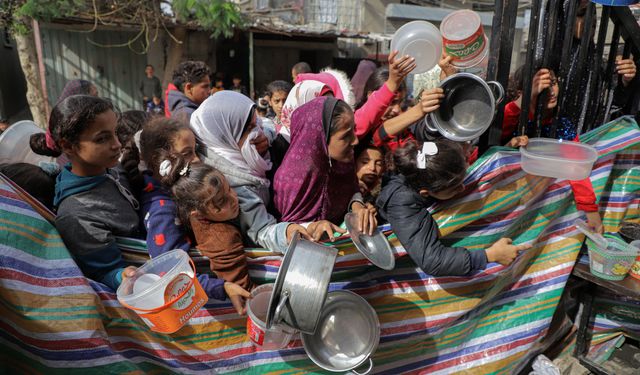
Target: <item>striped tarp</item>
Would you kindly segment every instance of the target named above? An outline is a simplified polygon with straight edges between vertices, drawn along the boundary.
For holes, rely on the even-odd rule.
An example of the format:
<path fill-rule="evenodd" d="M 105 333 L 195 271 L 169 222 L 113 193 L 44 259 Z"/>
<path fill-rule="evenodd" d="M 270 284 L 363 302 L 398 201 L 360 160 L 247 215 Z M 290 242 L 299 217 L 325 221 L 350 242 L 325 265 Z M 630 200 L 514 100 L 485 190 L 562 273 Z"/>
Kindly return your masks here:
<path fill-rule="evenodd" d="M 362 296 L 376 309 L 381 325 L 381 341 L 373 357 L 375 373 L 387 374 L 410 373 L 510 373 L 531 347 L 544 336 L 577 256 L 583 238 L 571 225 L 578 216 L 568 182 L 526 175 L 520 168 L 518 151 L 496 147 L 470 168 L 465 197 L 435 207 L 435 215 L 447 240 L 457 245 L 481 250 L 503 236 L 535 244 L 509 268 L 493 265 L 472 277 L 429 277 L 414 266 L 390 231 L 389 238 L 397 254 L 397 265 L 393 271 L 383 271 L 368 264 L 345 238 L 336 243 L 340 251 L 330 289 L 350 289 Z M 321 371 L 307 358 L 298 336 L 285 350 L 257 352 L 245 335 L 246 318 L 236 315 L 228 302 L 211 301 L 183 328 L 172 336 L 151 332 L 136 315 L 119 304 L 112 291 L 83 277 L 53 227 L 37 213 L 7 184 L 0 185 L 0 369 L 13 373 L 182 373 L 221 373 L 280 374 L 317 373 Z M 603 211 L 607 230 L 614 231 L 623 218 L 637 220 L 639 216 L 640 164 L 640 128 L 629 118 L 623 118 L 583 135 L 582 140 L 597 147 L 600 155 L 591 177 Z M 259 282 L 273 282 L 282 258 L 257 249 L 250 252 L 250 273 Z M 127 239 L 123 244 L 128 255 L 138 252 L 141 243 Z"/>

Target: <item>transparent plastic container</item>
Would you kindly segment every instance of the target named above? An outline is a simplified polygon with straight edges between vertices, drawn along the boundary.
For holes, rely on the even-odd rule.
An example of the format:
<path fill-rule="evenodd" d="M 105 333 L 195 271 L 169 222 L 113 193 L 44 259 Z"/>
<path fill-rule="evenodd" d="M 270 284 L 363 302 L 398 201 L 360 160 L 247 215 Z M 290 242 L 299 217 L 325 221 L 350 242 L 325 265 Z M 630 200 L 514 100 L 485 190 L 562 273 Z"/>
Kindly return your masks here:
<path fill-rule="evenodd" d="M 394 34 L 391 43 L 391 51 L 398 50 L 399 52 L 398 56 L 408 55 L 415 58 L 416 67 L 411 73 L 418 74 L 427 72 L 437 65 L 442 53 L 442 39 L 439 29 L 434 25 L 425 21 L 412 21 L 399 28 Z"/>
<path fill-rule="evenodd" d="M 580 180 L 589 177 L 594 163 L 598 157 L 598 151 L 592 146 L 576 142 L 559 140 L 546 138 L 530 138 L 527 147 L 520 147 L 522 169 L 529 174 L 547 177 L 572 180 Z"/>
<path fill-rule="evenodd" d="M 254 289 L 251 294 L 252 298 L 247 301 L 247 334 L 254 345 L 261 350 L 277 350 L 286 347 L 290 342 L 295 331 L 286 329 L 279 325 L 275 325 L 270 329 L 266 329 L 266 318 L 270 300 L 273 290 L 274 284 L 264 284 Z"/>
<path fill-rule="evenodd" d="M 636 247 L 626 243 L 615 235 L 605 234 L 604 238 L 606 239 L 607 247 L 596 244 L 591 238 L 587 238 L 586 242 L 589 255 L 590 267 L 591 273 L 598 277 L 608 280 L 623 280 L 626 276 L 634 263 L 639 251 Z"/>

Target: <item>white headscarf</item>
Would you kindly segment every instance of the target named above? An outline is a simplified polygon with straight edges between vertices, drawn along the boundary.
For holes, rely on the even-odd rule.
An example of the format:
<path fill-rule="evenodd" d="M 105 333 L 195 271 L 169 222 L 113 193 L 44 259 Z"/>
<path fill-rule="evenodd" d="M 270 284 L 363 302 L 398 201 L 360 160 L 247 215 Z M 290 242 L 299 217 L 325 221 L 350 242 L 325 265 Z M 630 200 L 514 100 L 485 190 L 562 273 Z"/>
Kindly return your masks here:
<path fill-rule="evenodd" d="M 207 154 L 214 153 L 230 162 L 242 171 L 262 179 L 266 179 L 266 171 L 271 169 L 271 162 L 260 155 L 251 141 L 262 133 L 261 120 L 257 119 L 257 126 L 251 131 L 241 148 L 237 145 L 248 122 L 253 114 L 254 103 L 249 98 L 242 94 L 228 90 L 224 90 L 216 93 L 205 100 L 191 116 L 190 125 L 197 138 L 207 148 Z"/>
<path fill-rule="evenodd" d="M 283 135 L 289 141 L 290 133 L 289 129 L 291 122 L 291 117 L 294 111 L 299 107 L 309 102 L 320 95 L 325 85 L 324 83 L 313 80 L 306 80 L 296 84 L 289 93 L 282 109 L 280 119 L 282 126 L 281 128 L 277 129 L 279 133 Z"/>

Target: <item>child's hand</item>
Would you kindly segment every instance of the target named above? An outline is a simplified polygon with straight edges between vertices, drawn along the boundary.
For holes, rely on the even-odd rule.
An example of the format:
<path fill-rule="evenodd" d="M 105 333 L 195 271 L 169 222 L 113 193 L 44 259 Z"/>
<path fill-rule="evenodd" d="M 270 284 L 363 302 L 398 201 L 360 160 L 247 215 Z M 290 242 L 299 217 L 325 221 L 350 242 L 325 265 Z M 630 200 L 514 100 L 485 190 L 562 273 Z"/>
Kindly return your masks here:
<path fill-rule="evenodd" d="M 528 136 L 524 135 L 525 136 L 518 136 L 511 139 L 505 146 L 507 147 L 511 147 L 515 148 L 519 147 L 523 147 L 527 146 L 528 142 Z"/>
<path fill-rule="evenodd" d="M 604 233 L 604 229 L 602 221 L 599 212 L 595 211 L 597 212 L 585 212 L 587 218 L 587 222 L 588 226 L 592 228 L 596 233 L 602 234 Z"/>
<path fill-rule="evenodd" d="M 393 51 L 389 56 L 388 60 L 389 66 L 389 77 L 386 82 L 388 89 L 392 92 L 396 92 L 400 86 L 405 77 L 416 67 L 415 58 L 410 56 L 406 55 L 397 60 L 394 58 L 398 55 L 398 51 Z"/>
<path fill-rule="evenodd" d="M 451 64 L 453 57 L 444 53 L 443 53 L 441 57 L 441 59 L 438 63 L 438 64 L 442 71 L 441 77 L 441 80 L 452 75 L 457 73 L 458 71 L 456 67 Z"/>
<path fill-rule="evenodd" d="M 254 139 L 249 142 L 254 145 L 256 149 L 261 156 L 264 156 L 268 150 L 269 144 L 268 138 L 263 134 L 260 134 Z"/>
<path fill-rule="evenodd" d="M 352 211 L 357 215 L 358 221 L 358 230 L 363 233 L 367 234 L 371 236 L 374 232 L 377 227 L 377 219 L 376 217 L 377 211 L 376 207 L 369 203 L 365 205 L 359 202 L 355 202 L 352 207 Z"/>
<path fill-rule="evenodd" d="M 622 81 L 625 87 L 633 80 L 636 74 L 636 65 L 632 59 L 622 59 L 622 56 L 616 56 L 616 70 L 617 74 L 622 75 Z"/>
<path fill-rule="evenodd" d="M 546 89 L 550 88 L 552 83 L 551 74 L 548 69 L 543 68 L 543 69 L 538 70 L 538 72 L 534 75 L 533 79 L 532 88 L 532 97 L 536 97 Z"/>
<path fill-rule="evenodd" d="M 121 276 L 123 281 L 123 283 L 126 278 L 130 278 L 134 276 L 137 269 L 137 267 L 133 266 L 128 266 L 121 272 Z"/>
<path fill-rule="evenodd" d="M 509 238 L 501 238 L 488 249 L 486 250 L 486 254 L 488 262 L 496 262 L 501 264 L 507 266 L 512 263 L 517 256 L 519 251 L 527 250 L 533 246 L 528 244 L 514 245 L 512 243 L 513 241 Z"/>
<path fill-rule="evenodd" d="M 287 242 L 290 243 L 294 233 L 297 231 L 300 235 L 303 238 L 311 241 L 315 241 L 314 240 L 312 236 L 309 232 L 308 229 L 301 225 L 293 223 L 292 223 L 287 226 L 286 232 Z"/>
<path fill-rule="evenodd" d="M 239 315 L 243 315 L 246 313 L 246 309 L 244 299 L 251 299 L 251 294 L 246 290 L 240 286 L 234 283 L 230 282 L 224 282 L 224 288 L 226 293 L 233 305 Z"/>
<path fill-rule="evenodd" d="M 309 225 L 307 229 L 309 233 L 312 237 L 314 241 L 318 241 L 326 234 L 331 242 L 333 242 L 335 238 L 333 233 L 337 232 L 343 234 L 347 231 L 339 227 L 327 220 L 320 220 L 313 223 Z"/>
<path fill-rule="evenodd" d="M 438 109 L 442 100 L 444 97 L 444 90 L 439 87 L 423 91 L 421 97 L 420 104 L 423 114 L 427 114 L 432 112 Z"/>

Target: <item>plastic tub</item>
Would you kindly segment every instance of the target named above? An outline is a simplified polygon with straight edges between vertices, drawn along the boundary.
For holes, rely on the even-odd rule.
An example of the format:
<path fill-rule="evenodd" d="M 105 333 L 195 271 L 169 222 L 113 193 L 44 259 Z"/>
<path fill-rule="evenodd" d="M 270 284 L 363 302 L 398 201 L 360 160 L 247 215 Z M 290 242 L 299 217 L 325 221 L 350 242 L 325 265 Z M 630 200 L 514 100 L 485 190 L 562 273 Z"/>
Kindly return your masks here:
<path fill-rule="evenodd" d="M 594 163 L 598 157 L 598 151 L 592 146 L 576 142 L 559 140 L 546 138 L 531 138 L 526 147 L 520 147 L 522 169 L 529 174 L 541 176 L 572 180 L 581 180 L 589 177 Z"/>
<path fill-rule="evenodd" d="M 261 350 L 277 350 L 286 347 L 290 342 L 295 331 L 290 332 L 280 325 L 275 325 L 269 329 L 266 328 L 266 318 L 270 300 L 273 290 L 274 284 L 265 284 L 254 289 L 251 293 L 251 298 L 247 304 L 247 334 L 252 343 Z"/>
<path fill-rule="evenodd" d="M 471 10 L 459 10 L 451 13 L 442 20 L 440 27 L 444 52 L 453 57 L 451 64 L 459 68 L 470 68 L 475 66 L 482 62 L 486 57 L 488 53 L 488 41 L 484 33 L 480 16 L 475 12 Z"/>
<path fill-rule="evenodd" d="M 55 159 L 34 153 L 31 149 L 29 143 L 31 135 L 39 133 L 44 133 L 44 130 L 40 128 L 32 121 L 24 120 L 15 123 L 0 135 L 0 163 L 29 163 L 37 166 L 41 162 L 51 162 Z"/>
<path fill-rule="evenodd" d="M 398 50 L 399 52 L 398 56 L 408 55 L 415 58 L 416 68 L 411 72 L 417 74 L 427 72 L 436 66 L 441 57 L 442 51 L 442 38 L 437 27 L 430 23 L 425 21 L 413 21 L 404 25 L 397 30 L 394 35 L 391 42 L 391 51 Z"/>
<path fill-rule="evenodd" d="M 588 237 L 586 240 L 589 256 L 590 268 L 591 273 L 598 277 L 608 280 L 623 280 L 633 265 L 638 254 L 638 249 L 626 243 L 621 239 L 613 235 L 604 234 L 608 244 L 606 248 L 599 246 L 592 240 Z"/>
<path fill-rule="evenodd" d="M 208 298 L 197 279 L 193 262 L 185 251 L 177 249 L 163 254 L 146 262 L 143 266 L 139 267 L 133 277 L 124 279 L 117 291 L 117 297 L 122 305 L 136 312 L 149 327 L 154 331 L 162 333 L 172 333 L 178 330 L 207 302 Z"/>

